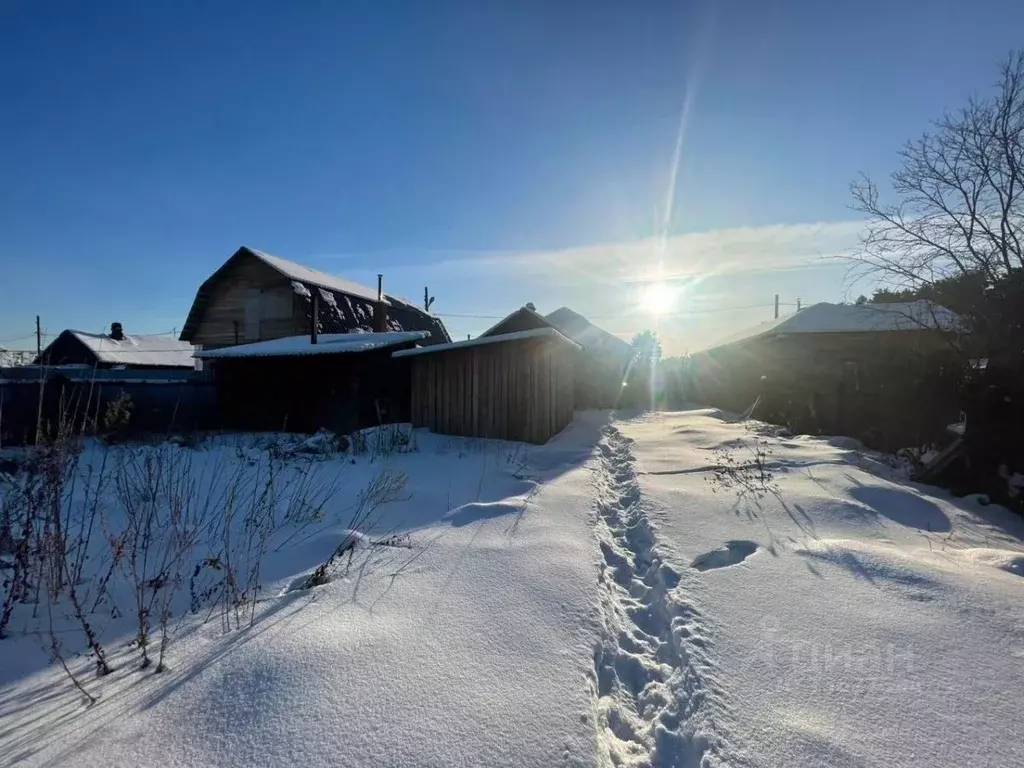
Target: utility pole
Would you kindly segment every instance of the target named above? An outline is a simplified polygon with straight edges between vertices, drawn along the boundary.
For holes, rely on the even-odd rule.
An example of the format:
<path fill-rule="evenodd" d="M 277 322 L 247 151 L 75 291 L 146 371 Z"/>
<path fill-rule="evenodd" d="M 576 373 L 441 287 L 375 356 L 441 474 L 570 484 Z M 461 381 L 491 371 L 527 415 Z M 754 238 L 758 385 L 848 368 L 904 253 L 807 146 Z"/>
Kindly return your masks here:
<path fill-rule="evenodd" d="M 41 330 L 40 316 L 37 314 L 35 319 L 36 329 L 37 355 L 37 360 L 41 354 L 41 341 L 42 337 Z"/>
<path fill-rule="evenodd" d="M 774 299 L 774 318 L 777 319 L 779 318 L 779 294 L 775 294 Z"/>

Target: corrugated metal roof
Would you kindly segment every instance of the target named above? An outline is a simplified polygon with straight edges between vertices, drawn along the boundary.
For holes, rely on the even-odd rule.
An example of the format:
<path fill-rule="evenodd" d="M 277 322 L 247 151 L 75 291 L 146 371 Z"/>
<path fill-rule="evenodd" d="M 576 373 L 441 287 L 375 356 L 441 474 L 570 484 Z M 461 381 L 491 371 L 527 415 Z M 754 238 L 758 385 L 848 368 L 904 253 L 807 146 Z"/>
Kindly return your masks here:
<path fill-rule="evenodd" d="M 198 352 L 195 356 L 204 359 L 231 359 L 257 357 L 286 357 L 331 354 L 350 354 L 382 349 L 422 340 L 430 336 L 428 331 L 405 331 L 401 332 L 320 334 L 316 344 L 312 344 L 309 335 L 292 336 L 271 340 Z"/>
<path fill-rule="evenodd" d="M 539 328 L 530 330 L 491 336 L 482 336 L 474 339 L 413 349 L 401 350 L 392 353 L 392 357 L 401 357 L 442 352 L 453 349 L 465 348 L 537 338 L 549 338 L 559 340 L 579 348 L 578 344 L 552 328 Z"/>

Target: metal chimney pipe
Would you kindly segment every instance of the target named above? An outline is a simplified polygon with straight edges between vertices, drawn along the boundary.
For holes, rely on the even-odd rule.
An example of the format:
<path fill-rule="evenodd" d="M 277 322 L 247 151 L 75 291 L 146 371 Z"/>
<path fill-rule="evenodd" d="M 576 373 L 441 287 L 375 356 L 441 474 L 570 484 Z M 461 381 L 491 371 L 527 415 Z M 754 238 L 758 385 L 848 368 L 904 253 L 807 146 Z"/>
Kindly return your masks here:
<path fill-rule="evenodd" d="M 378 273 L 378 291 L 377 300 L 374 306 L 374 331 L 380 333 L 387 331 L 387 318 L 382 285 L 383 275 Z"/>
<path fill-rule="evenodd" d="M 310 343 L 315 346 L 318 342 L 318 326 L 319 304 L 319 288 L 314 287 L 312 291 L 311 322 Z"/>

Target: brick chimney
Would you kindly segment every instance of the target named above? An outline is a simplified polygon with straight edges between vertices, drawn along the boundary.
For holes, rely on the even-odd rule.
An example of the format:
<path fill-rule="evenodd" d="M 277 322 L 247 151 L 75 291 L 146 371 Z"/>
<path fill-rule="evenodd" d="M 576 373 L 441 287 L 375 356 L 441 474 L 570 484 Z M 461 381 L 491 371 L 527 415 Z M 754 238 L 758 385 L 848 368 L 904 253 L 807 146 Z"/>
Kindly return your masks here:
<path fill-rule="evenodd" d="M 376 332 L 385 332 L 387 329 L 387 311 L 383 295 L 382 282 L 383 278 L 382 274 L 378 274 L 378 283 L 377 300 L 374 306 L 374 315 L 373 330 Z"/>
<path fill-rule="evenodd" d="M 112 322 L 110 329 L 109 337 L 114 340 L 119 341 L 123 340 L 124 336 L 122 324 L 119 322 Z"/>

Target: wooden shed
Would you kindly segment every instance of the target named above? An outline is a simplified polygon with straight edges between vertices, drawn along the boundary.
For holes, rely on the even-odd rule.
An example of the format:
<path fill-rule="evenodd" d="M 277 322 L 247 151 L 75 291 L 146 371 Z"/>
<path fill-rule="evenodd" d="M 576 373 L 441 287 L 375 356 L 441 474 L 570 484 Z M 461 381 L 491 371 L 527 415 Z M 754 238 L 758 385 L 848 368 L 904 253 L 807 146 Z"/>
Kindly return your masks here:
<path fill-rule="evenodd" d="M 235 429 L 311 432 L 324 428 L 340 433 L 385 423 L 409 420 L 409 361 L 392 359 L 391 353 L 424 342 L 428 334 L 423 331 L 404 332 L 327 334 L 316 337 L 296 336 L 199 352 L 196 356 L 210 363 L 216 387 L 220 417 L 224 426 Z"/>
<path fill-rule="evenodd" d="M 579 349 L 577 344 L 550 327 L 490 336 L 454 343 L 394 352 L 393 357 L 411 359 L 411 417 L 414 425 L 428 428 L 437 433 L 544 443 L 572 422 L 574 406 L 573 354 Z"/>
<path fill-rule="evenodd" d="M 631 365 L 634 355 L 632 345 L 601 328 L 567 307 L 563 307 L 545 316 L 538 313 L 531 303 L 513 312 L 481 334 L 482 337 L 499 336 L 541 328 L 551 328 L 577 344 L 578 348 L 574 353 L 574 376 L 575 380 L 574 405 L 577 409 L 635 407 L 642 404 L 635 401 L 636 396 L 649 391 L 648 371 Z"/>
<path fill-rule="evenodd" d="M 855 437 L 886 451 L 910 445 L 921 445 L 941 437 L 945 424 L 956 420 L 959 408 L 955 390 L 945 377 L 958 363 L 953 341 L 960 322 L 950 310 L 923 302 L 892 304 L 841 305 L 822 303 L 747 331 L 731 342 L 694 354 L 688 359 L 689 400 L 738 412 L 753 410 L 753 416 L 809 433 L 841 434 Z"/>

